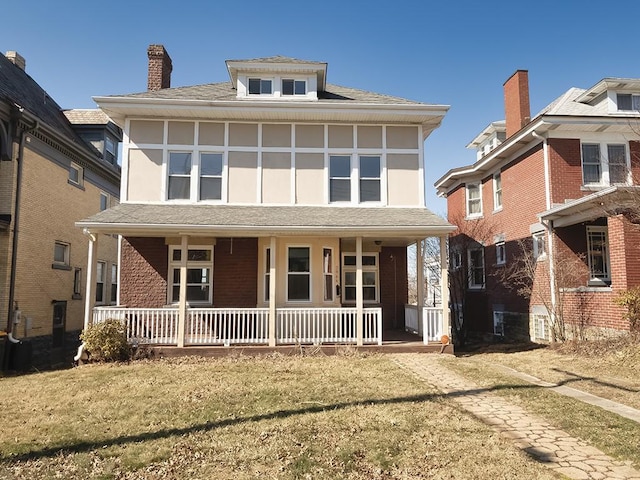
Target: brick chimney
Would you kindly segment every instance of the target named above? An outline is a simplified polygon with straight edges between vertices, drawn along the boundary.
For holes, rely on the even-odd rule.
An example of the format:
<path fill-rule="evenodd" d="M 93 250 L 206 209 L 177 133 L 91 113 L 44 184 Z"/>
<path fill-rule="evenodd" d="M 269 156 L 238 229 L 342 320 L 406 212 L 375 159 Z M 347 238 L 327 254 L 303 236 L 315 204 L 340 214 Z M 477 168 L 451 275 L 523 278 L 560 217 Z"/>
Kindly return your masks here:
<path fill-rule="evenodd" d="M 26 62 L 25 58 L 21 56 L 18 52 L 14 51 L 7 51 L 5 55 L 7 59 L 13 63 L 15 65 L 24 71 L 25 71 L 26 67 Z"/>
<path fill-rule="evenodd" d="M 529 95 L 528 74 L 528 70 L 518 70 L 503 84 L 504 92 L 506 132 L 507 139 L 531 121 Z"/>
<path fill-rule="evenodd" d="M 170 88 L 172 67 L 172 62 L 170 57 L 163 45 L 153 44 L 148 47 L 147 53 L 148 55 L 148 91 L 155 91 L 166 88 Z"/>

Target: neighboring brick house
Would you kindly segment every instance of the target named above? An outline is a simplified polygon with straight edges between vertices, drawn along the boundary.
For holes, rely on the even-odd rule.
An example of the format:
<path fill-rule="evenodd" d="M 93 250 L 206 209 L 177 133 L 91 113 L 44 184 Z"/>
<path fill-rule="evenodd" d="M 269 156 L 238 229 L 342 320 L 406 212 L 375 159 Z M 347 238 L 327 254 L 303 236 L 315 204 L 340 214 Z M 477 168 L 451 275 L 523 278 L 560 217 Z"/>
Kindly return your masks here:
<path fill-rule="evenodd" d="M 531 119 L 529 109 L 528 72 L 519 70 L 504 83 L 505 121 L 492 123 L 468 145 L 477 150 L 477 161 L 471 165 L 450 170 L 434 184 L 440 195 L 446 196 L 449 220 L 460 227 L 459 233 L 451 239 L 451 267 L 466 280 L 452 296 L 453 307 L 462 310 L 466 331 L 510 337 L 525 332 L 534 340 L 547 340 L 564 335 L 582 335 L 593 329 L 622 331 L 630 329 L 623 310 L 614 304 L 614 298 L 622 291 L 640 284 L 640 233 L 632 223 L 639 204 L 635 186 L 638 178 L 640 79 L 606 78 L 587 90 L 571 88 Z M 519 276 L 509 278 L 500 272 L 514 272 L 513 265 L 523 266 L 523 259 L 531 259 L 531 275 L 525 275 L 523 269 L 515 269 Z M 521 287 L 528 277 L 531 295 L 519 295 L 514 287 Z M 563 318 L 567 328 L 560 331 Z"/>
<path fill-rule="evenodd" d="M 119 309 L 97 308 L 86 323 L 114 316 L 128 321 L 130 335 L 142 341 L 180 345 L 198 344 L 373 343 L 382 342 L 382 329 L 404 329 L 407 298 L 407 246 L 429 236 L 445 238 L 453 227 L 424 207 L 424 140 L 441 122 L 448 108 L 327 84 L 325 63 L 278 57 L 226 61 L 230 82 L 170 88 L 171 59 L 162 45 L 149 46 L 148 92 L 94 98 L 100 108 L 124 130 L 121 205 L 76 224 L 91 232 L 122 235 Z"/>
<path fill-rule="evenodd" d="M 63 111 L 56 103 L 25 71 L 25 59 L 15 52 L 8 52 L 6 57 L 0 55 L 0 148 L 3 160 L 0 164 L 0 299 L 1 325 L 15 338 L 30 341 L 23 343 L 32 350 L 34 366 L 46 367 L 69 361 L 75 351 L 84 318 L 88 237 L 73 225 L 76 221 L 116 204 L 119 198 L 120 169 L 115 158 L 110 157 L 106 144 L 117 154 L 117 146 L 121 139 L 121 130 L 109 121 L 100 110 Z M 98 278 L 97 300 L 108 305 L 118 284 L 112 282 L 111 270 L 117 269 L 117 239 L 108 237 L 96 257 L 100 262 L 101 274 Z M 85 128 L 91 128 L 91 140 L 85 136 Z"/>

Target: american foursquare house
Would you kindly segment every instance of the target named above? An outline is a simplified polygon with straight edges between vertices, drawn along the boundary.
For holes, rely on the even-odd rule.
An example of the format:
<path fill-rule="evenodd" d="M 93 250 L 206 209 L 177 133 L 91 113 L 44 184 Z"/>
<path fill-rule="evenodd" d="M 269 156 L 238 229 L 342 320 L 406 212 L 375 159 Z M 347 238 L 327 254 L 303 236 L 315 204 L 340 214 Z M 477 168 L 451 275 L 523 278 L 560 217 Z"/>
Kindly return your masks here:
<path fill-rule="evenodd" d="M 343 343 L 380 345 L 387 331 L 411 326 L 427 343 L 448 332 L 448 303 L 445 297 L 440 308 L 407 306 L 407 247 L 428 237 L 445 238 L 455 228 L 424 207 L 424 141 L 440 124 L 448 108 L 326 83 L 327 63 L 279 57 L 226 61 L 230 81 L 170 89 L 171 59 L 162 45 L 151 45 L 148 50 L 149 63 L 148 92 L 93 98 L 102 110 L 124 131 L 120 204 L 77 223 L 90 237 L 88 275 L 95 276 L 94 250 L 103 234 L 120 236 L 121 263 L 117 307 L 88 305 L 84 326 L 113 317 L 127 322 L 132 340 L 168 345 L 262 345 Z M 442 281 L 447 284 L 445 247 Z M 424 267 L 418 259 L 415 267 L 421 273 Z M 425 303 L 420 288 L 418 305 Z"/>

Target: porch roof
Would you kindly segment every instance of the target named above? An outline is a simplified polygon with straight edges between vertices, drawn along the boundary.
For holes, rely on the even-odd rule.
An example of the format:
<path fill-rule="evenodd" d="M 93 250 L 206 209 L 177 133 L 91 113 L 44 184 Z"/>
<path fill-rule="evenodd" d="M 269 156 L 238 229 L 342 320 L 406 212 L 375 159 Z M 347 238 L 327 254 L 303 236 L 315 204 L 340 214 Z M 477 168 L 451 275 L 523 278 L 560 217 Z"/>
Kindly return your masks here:
<path fill-rule="evenodd" d="M 285 235 L 346 236 L 409 237 L 413 239 L 446 235 L 457 228 L 425 208 L 306 206 L 234 205 L 148 204 L 124 203 L 75 223 L 80 227 L 96 233 L 115 233 L 125 235 L 159 236 L 187 234 L 192 235 L 241 236 L 272 236 Z"/>

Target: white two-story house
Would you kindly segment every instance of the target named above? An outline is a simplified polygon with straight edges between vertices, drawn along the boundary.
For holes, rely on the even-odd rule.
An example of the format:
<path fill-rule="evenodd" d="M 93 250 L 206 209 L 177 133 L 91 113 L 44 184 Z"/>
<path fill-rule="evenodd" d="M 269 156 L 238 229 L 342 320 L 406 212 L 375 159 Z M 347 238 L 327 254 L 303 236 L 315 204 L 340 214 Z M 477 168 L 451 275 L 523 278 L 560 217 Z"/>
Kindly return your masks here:
<path fill-rule="evenodd" d="M 76 224 L 92 234 L 107 233 L 121 236 L 118 309 L 95 308 L 85 323 L 115 316 L 129 321 L 129 335 L 154 343 L 182 345 L 284 344 L 291 343 L 382 343 L 383 330 L 403 329 L 407 296 L 407 246 L 431 236 L 444 238 L 455 228 L 425 208 L 423 142 L 441 122 L 449 107 L 422 103 L 326 83 L 327 63 L 279 57 L 226 61 L 230 81 L 170 89 L 171 60 L 162 45 L 149 46 L 149 88 L 147 92 L 94 98 L 102 110 L 124 130 L 121 204 Z"/>

